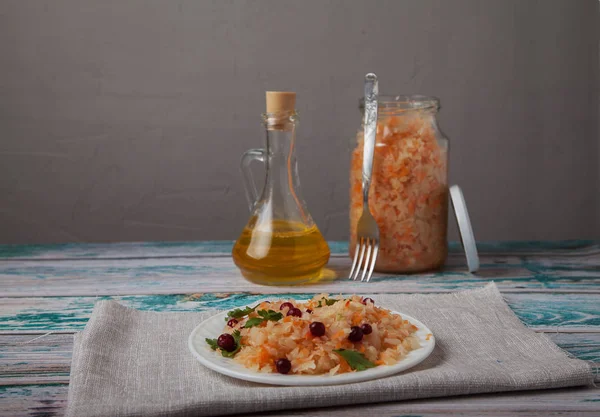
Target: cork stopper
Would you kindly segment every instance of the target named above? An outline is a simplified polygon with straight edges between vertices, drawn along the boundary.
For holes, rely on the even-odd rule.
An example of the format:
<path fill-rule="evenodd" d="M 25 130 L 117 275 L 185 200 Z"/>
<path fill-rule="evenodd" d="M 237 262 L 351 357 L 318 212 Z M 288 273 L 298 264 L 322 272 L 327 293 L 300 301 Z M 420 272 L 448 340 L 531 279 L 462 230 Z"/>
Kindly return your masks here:
<path fill-rule="evenodd" d="M 266 94 L 266 112 L 271 113 L 287 111 L 295 111 L 296 92 L 290 92 L 267 91 Z"/>

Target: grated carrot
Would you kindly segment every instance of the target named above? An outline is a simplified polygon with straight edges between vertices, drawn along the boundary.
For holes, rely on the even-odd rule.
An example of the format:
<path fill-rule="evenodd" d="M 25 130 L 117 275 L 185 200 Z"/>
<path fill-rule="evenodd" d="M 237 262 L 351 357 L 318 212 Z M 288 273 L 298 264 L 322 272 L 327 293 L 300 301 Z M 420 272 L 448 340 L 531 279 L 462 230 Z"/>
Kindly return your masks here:
<path fill-rule="evenodd" d="M 346 333 L 342 330 L 340 330 L 337 332 L 333 335 L 332 334 L 332 339 L 337 339 L 343 337 L 345 334 Z"/>
<path fill-rule="evenodd" d="M 271 357 L 270 356 L 269 352 L 263 347 L 261 347 L 259 353 L 258 361 L 261 365 L 262 366 L 270 362 Z"/>
<path fill-rule="evenodd" d="M 343 373 L 352 371 L 352 369 L 344 358 L 340 356 L 340 373 Z"/>

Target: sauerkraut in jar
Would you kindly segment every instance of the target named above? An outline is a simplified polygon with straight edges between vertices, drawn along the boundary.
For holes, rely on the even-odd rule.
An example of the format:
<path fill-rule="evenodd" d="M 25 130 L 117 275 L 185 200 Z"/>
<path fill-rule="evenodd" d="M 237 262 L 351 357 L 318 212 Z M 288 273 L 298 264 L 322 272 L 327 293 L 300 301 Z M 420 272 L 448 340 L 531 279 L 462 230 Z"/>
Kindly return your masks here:
<path fill-rule="evenodd" d="M 369 198 L 370 209 L 380 229 L 380 245 L 375 271 L 405 273 L 438 269 L 444 264 L 447 254 L 448 186 L 447 182 L 448 142 L 438 128 L 436 118 L 439 103 L 438 99 L 422 96 L 380 96 L 376 142 L 373 165 L 373 174 Z M 363 209 L 362 191 L 363 127 L 357 133 L 356 145 L 352 153 L 350 180 L 350 255 L 354 256 L 356 241 L 356 228 Z"/>

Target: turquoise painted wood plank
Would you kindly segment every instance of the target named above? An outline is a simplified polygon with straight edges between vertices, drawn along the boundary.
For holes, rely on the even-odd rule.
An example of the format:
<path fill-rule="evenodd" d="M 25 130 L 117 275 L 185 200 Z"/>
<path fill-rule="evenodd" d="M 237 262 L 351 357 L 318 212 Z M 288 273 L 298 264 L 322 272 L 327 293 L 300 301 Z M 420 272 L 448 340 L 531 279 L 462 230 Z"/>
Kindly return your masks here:
<path fill-rule="evenodd" d="M 197 293 L 182 295 L 120 296 L 114 297 L 58 297 L 4 298 L 0 299 L 0 331 L 51 331 L 56 330 L 77 331 L 82 329 L 90 316 L 95 300 L 114 299 L 127 306 L 146 311 L 202 311 L 214 309 L 229 309 L 253 303 L 266 297 L 261 294 L 239 293 Z M 600 307 L 598 295 L 578 294 L 526 294 L 512 293 L 503 295 L 519 318 L 528 326 L 546 330 L 561 331 L 584 328 L 600 331 Z M 294 293 L 278 295 L 278 298 L 289 298 L 300 299 L 312 297 L 312 293 Z"/>
<path fill-rule="evenodd" d="M 328 292 L 447 292 L 479 287 L 493 279 L 503 292 L 523 290 L 541 292 L 581 292 L 600 293 L 600 255 L 595 257 L 560 257 L 546 258 L 486 255 L 481 257 L 481 268 L 476 275 L 468 273 L 462 259 L 452 254 L 444 271 L 421 274 L 405 275 L 375 274 L 371 283 L 352 282 L 345 279 L 351 266 L 349 257 L 332 258 L 328 266 L 327 277 L 320 281 L 303 287 L 268 287 L 254 284 L 244 280 L 230 257 L 178 258 L 90 259 L 72 260 L 0 261 L 0 296 L 9 297 L 46 296 L 82 296 L 187 293 L 201 289 L 205 292 L 243 291 L 271 293 L 295 291 L 299 288 L 303 291 Z"/>
<path fill-rule="evenodd" d="M 598 416 L 600 397 L 600 390 L 591 388 L 570 388 L 544 391 L 530 391 L 443 398 L 424 400 L 329 408 L 298 410 L 287 410 L 283 412 L 262 413 L 264 417 L 282 416 L 291 417 L 363 417 L 367 415 L 376 415 L 380 417 L 420 416 L 425 417 L 439 416 L 488 417 L 508 416 L 550 417 L 574 415 L 586 417 Z M 0 387 L 0 414 L 4 417 L 56 417 L 63 416 L 67 401 L 68 385 L 40 385 Z"/>
<path fill-rule="evenodd" d="M 39 383 L 47 382 L 48 378 L 55 379 L 60 376 L 63 382 L 68 382 L 73 344 L 73 334 L 51 334 L 41 337 L 37 335 L 0 335 L 0 385 L 4 385 L 8 383 L 19 383 L 23 380 Z M 584 360 L 598 363 L 594 366 L 600 366 L 600 333 L 549 333 L 548 335 L 556 344 L 575 357 Z"/>
<path fill-rule="evenodd" d="M 586 326 L 593 326 L 600 329 L 600 296 L 596 295 L 591 295 L 585 296 L 572 294 L 558 295 L 549 297 L 545 295 L 537 294 L 513 294 L 504 296 L 511 308 L 520 319 L 527 325 L 545 329 L 554 329 L 558 330 L 565 327 Z"/>
<path fill-rule="evenodd" d="M 556 344 L 563 349 L 579 359 L 589 361 L 595 363 L 596 380 L 600 381 L 600 333 L 547 333 L 547 336 Z"/>
<path fill-rule="evenodd" d="M 115 243 L 74 243 L 47 245 L 0 245 L 0 258 L 9 259 L 69 259 L 92 258 L 116 258 L 198 256 L 205 254 L 214 255 L 229 255 L 234 241 L 193 241 L 191 242 L 137 242 Z M 482 242 L 478 243 L 478 248 L 481 253 L 544 254 L 550 252 L 559 253 L 598 253 L 600 249 L 600 242 L 590 240 L 553 241 Z M 348 242 L 329 242 L 330 248 L 333 254 L 346 255 L 348 251 Z M 449 249 L 453 252 L 460 252 L 460 247 L 456 242 L 452 242 Z"/>

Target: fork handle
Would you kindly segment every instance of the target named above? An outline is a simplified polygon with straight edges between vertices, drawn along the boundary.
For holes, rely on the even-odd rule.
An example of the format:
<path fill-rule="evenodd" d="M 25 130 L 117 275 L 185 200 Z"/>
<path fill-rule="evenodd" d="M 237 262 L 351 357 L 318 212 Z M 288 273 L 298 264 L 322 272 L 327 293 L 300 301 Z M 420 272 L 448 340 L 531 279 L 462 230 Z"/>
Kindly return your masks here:
<path fill-rule="evenodd" d="M 365 76 L 364 89 L 365 104 L 364 121 L 364 147 L 362 173 L 363 201 L 364 207 L 368 207 L 368 197 L 372 176 L 374 150 L 376 138 L 376 132 L 378 113 L 378 80 L 376 74 L 370 73 Z"/>

